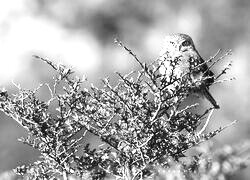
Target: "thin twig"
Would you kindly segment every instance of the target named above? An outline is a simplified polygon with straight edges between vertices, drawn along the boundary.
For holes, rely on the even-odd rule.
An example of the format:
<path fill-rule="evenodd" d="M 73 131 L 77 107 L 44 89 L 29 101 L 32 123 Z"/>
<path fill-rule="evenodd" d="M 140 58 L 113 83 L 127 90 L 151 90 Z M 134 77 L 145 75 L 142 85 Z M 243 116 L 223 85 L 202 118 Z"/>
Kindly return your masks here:
<path fill-rule="evenodd" d="M 214 54 L 216 55 L 214 55 L 207 60 L 206 60 L 203 62 L 195 66 L 193 69 L 196 69 L 204 65 L 205 64 L 210 63 L 208 62 L 213 62 L 211 61 L 217 57 L 215 56 L 219 56 L 218 55 L 221 51 L 221 49 L 220 49 Z M 215 64 L 226 56 L 228 55 L 225 55 L 219 58 L 211 64 L 214 64 L 210 66 L 208 68 L 204 73 L 205 73 Z"/>
<path fill-rule="evenodd" d="M 145 71 L 149 78 L 157 88 L 158 88 L 158 87 L 155 80 L 154 79 L 153 77 L 152 79 L 153 72 L 152 74 L 150 70 L 149 72 L 149 69 L 146 63 L 142 63 L 138 58 L 135 53 L 133 53 L 131 49 L 127 48 L 120 40 L 116 38 L 115 41 L 115 43 L 122 47 L 128 52 L 130 53 L 128 54 L 131 54 L 144 71 Z"/>
<path fill-rule="evenodd" d="M 208 124 L 213 113 L 214 109 L 212 109 L 209 114 L 207 118 L 206 122 L 202 129 L 198 132 L 198 136 L 202 134 L 205 130 L 208 125 Z"/>
<path fill-rule="evenodd" d="M 237 123 L 237 120 L 235 120 L 230 123 L 221 128 L 221 131 Z"/>
<path fill-rule="evenodd" d="M 187 106 L 183 109 L 177 112 L 177 114 L 182 113 L 188 110 L 189 109 L 194 108 L 192 107 L 196 107 L 200 104 L 198 103 L 194 103 L 196 104 L 189 105 Z"/>
<path fill-rule="evenodd" d="M 14 86 L 19 90 L 22 90 L 21 85 L 14 82 L 13 78 L 11 81 Z"/>
<path fill-rule="evenodd" d="M 149 138 L 143 143 L 140 145 L 138 145 L 138 148 L 140 148 L 144 146 L 151 140 L 154 135 L 155 134 L 151 134 Z"/>
<path fill-rule="evenodd" d="M 221 53 L 222 49 L 218 49 L 218 50 L 214 55 L 210 57 L 207 61 L 208 62 L 212 61 L 214 59 Z"/>
<path fill-rule="evenodd" d="M 41 60 L 50 65 L 53 69 L 58 70 L 57 65 L 51 61 L 47 59 L 41 57 L 37 55 L 33 55 L 33 57 L 39 60 Z"/>
<path fill-rule="evenodd" d="M 212 83 L 214 84 L 218 84 L 223 83 L 229 81 L 235 80 L 237 78 L 233 77 L 232 78 L 228 78 L 220 80 L 217 80 Z"/>
<path fill-rule="evenodd" d="M 120 96 L 119 93 L 112 88 L 108 81 L 102 80 L 105 86 L 106 85 L 111 91 L 112 92 L 122 101 L 122 102 L 127 108 L 130 112 L 131 113 L 134 111 L 130 108 L 125 99 Z"/>
<path fill-rule="evenodd" d="M 144 70 L 145 67 L 137 57 L 132 51 L 133 50 L 128 49 L 119 39 L 115 38 L 114 42 L 123 48 L 128 52 L 130 53 L 128 54 L 131 54 L 134 58 L 140 65 Z"/>
<path fill-rule="evenodd" d="M 215 79 L 216 80 L 221 76 L 224 74 L 226 74 L 226 71 L 230 69 L 230 66 L 232 66 L 232 62 L 230 62 L 221 72 L 221 73 L 216 76 Z"/>
<path fill-rule="evenodd" d="M 158 116 L 162 106 L 162 102 L 161 101 L 159 105 L 158 106 L 158 107 L 150 121 L 152 123 L 149 125 L 153 125 L 157 119 L 157 115 Z"/>
<path fill-rule="evenodd" d="M 45 83 L 45 85 L 48 89 L 50 93 L 50 97 L 51 96 L 49 100 L 48 101 L 48 106 L 55 98 L 53 92 L 48 83 Z"/>
<path fill-rule="evenodd" d="M 232 50 L 228 50 L 225 54 L 212 63 L 208 68 L 207 71 L 211 69 L 216 63 L 223 59 L 227 56 L 232 54 Z"/>

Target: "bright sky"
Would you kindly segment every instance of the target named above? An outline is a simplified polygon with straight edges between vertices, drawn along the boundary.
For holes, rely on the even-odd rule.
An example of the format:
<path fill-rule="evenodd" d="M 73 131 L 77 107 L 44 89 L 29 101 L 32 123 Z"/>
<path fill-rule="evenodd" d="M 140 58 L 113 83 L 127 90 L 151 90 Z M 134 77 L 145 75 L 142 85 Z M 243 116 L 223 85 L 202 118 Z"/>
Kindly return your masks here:
<path fill-rule="evenodd" d="M 0 82 L 1 84 L 15 78 L 20 73 L 25 70 L 32 55 L 35 54 L 43 56 L 55 60 L 59 60 L 82 71 L 92 71 L 99 66 L 100 55 L 99 54 L 100 48 L 95 38 L 86 32 L 85 37 L 82 33 L 70 32 L 54 22 L 44 18 L 44 17 L 33 16 L 24 4 L 28 1 L 18 0 L 8 0 L 0 5 L 0 60 L 1 64 L 0 69 Z"/>

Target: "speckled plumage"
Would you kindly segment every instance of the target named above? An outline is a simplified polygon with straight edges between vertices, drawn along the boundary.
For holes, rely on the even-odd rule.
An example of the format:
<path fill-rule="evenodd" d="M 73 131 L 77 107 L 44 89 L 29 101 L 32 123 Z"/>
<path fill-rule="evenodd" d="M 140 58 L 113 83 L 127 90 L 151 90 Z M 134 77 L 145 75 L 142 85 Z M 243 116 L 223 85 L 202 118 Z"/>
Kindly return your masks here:
<path fill-rule="evenodd" d="M 196 49 L 194 43 L 192 39 L 189 35 L 183 34 L 172 34 L 165 37 L 163 46 L 160 52 L 160 59 L 164 61 L 164 68 L 160 68 L 160 73 L 169 74 L 169 76 L 171 72 L 171 68 L 167 68 L 174 60 L 178 59 L 177 64 L 174 69 L 174 75 L 178 78 L 187 73 L 192 71 L 191 77 L 194 81 L 203 78 L 205 79 L 201 85 L 196 89 L 197 93 L 205 96 L 212 104 L 215 108 L 219 108 L 219 106 L 208 90 L 209 86 L 214 82 L 214 74 L 208 67 Z"/>

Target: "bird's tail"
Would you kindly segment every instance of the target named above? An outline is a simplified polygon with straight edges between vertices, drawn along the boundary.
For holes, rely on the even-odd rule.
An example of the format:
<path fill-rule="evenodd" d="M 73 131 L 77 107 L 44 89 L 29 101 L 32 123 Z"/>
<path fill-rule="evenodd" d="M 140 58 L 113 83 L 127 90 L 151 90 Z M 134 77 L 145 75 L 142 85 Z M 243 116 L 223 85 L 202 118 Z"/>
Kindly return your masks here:
<path fill-rule="evenodd" d="M 220 107 L 217 103 L 216 101 L 210 93 L 207 87 L 206 87 L 202 89 L 203 93 L 203 94 L 209 102 L 213 105 L 215 109 L 219 109 Z"/>

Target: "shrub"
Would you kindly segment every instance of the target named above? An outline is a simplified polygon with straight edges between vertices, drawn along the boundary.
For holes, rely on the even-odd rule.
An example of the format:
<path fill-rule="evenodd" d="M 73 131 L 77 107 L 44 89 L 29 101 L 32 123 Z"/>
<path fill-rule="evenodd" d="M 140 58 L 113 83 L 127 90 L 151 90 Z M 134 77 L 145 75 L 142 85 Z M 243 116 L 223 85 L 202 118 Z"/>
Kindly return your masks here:
<path fill-rule="evenodd" d="M 233 172 L 247 165 L 246 160 L 238 154 L 239 149 L 231 147 L 223 148 L 212 155 L 207 152 L 198 152 L 194 155 L 186 155 L 185 153 L 192 148 L 206 142 L 228 126 L 222 127 L 208 133 L 204 132 L 213 110 L 212 108 L 206 109 L 201 113 L 195 112 L 195 108 L 200 104 L 190 104 L 186 106 L 184 102 L 190 94 L 190 90 L 194 85 L 185 81 L 183 77 L 177 78 L 173 75 L 169 78 L 159 73 L 159 68 L 163 65 L 161 60 L 157 59 L 150 64 L 146 64 L 139 60 L 136 55 L 119 41 L 116 42 L 133 56 L 140 67 L 139 71 L 133 71 L 125 75 L 117 73 L 118 81 L 113 87 L 108 78 L 102 79 L 103 87 L 99 88 L 89 84 L 85 77 L 81 78 L 75 76 L 73 70 L 61 64 L 57 64 L 49 60 L 35 55 L 34 58 L 45 62 L 57 73 L 53 80 L 53 84 L 46 83 L 33 90 L 24 89 L 19 85 L 14 85 L 19 89 L 16 94 L 11 95 L 4 88 L 0 93 L 0 109 L 27 130 L 28 135 L 19 140 L 39 151 L 41 155 L 37 161 L 29 165 L 24 165 L 16 168 L 15 172 L 27 179 L 105 179 L 105 178 L 126 180 L 147 179 L 213 179 L 225 177 Z M 38 97 L 38 92 L 43 87 L 47 87 L 50 96 L 49 100 L 45 101 Z M 229 52 L 219 57 L 220 51 L 206 62 L 212 62 L 211 67 L 231 53 Z M 91 143 L 87 143 L 89 135 L 97 137 L 101 143 L 95 146 Z M 217 79 L 225 74 L 231 63 L 217 75 L 215 83 L 223 82 Z M 201 127 L 202 120 L 206 120 L 205 126 Z M 249 149 L 248 145 L 244 145 L 245 152 Z M 175 68 L 174 62 L 171 67 Z"/>

